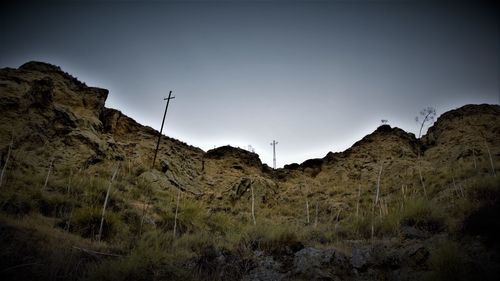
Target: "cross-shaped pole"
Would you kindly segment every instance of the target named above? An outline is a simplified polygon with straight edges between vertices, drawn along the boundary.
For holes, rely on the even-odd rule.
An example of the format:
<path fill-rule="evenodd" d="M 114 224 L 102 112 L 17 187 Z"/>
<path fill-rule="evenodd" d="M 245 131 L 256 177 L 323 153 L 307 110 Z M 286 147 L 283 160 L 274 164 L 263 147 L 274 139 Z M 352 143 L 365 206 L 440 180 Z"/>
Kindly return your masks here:
<path fill-rule="evenodd" d="M 273 141 L 273 142 L 269 144 L 272 146 L 273 146 L 273 169 L 276 169 L 276 154 L 275 147 L 277 143 L 278 145 L 278 142 L 274 140 Z"/>
<path fill-rule="evenodd" d="M 159 134 L 157 143 L 153 160 L 152 167 L 153 169 L 154 167 L 154 166 L 158 151 L 163 129 L 166 115 L 168 108 L 169 102 L 170 100 L 175 98 L 176 97 L 171 97 L 172 91 L 170 91 L 168 97 L 163 99 L 168 101 L 167 102 L 161 126 L 160 132 Z"/>

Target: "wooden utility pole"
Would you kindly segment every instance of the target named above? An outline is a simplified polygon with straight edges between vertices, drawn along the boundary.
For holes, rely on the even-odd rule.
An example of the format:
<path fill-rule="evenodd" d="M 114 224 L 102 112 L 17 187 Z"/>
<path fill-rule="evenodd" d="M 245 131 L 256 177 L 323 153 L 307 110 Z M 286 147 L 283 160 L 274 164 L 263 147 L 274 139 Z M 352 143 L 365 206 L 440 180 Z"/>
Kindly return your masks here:
<path fill-rule="evenodd" d="M 153 160 L 152 167 L 153 169 L 157 155 L 162 134 L 162 132 L 164 125 L 166 115 L 168 108 L 169 102 L 170 100 L 175 98 L 176 97 L 171 97 L 172 91 L 170 91 L 169 94 L 170 95 L 166 98 L 163 99 L 168 101 L 167 102 L 162 122 L 161 127 L 159 134 L 157 143 Z"/>
<path fill-rule="evenodd" d="M 269 144 L 272 146 L 273 146 L 273 169 L 276 169 L 276 153 L 275 148 L 276 144 L 278 144 L 278 142 L 276 142 L 274 139 L 272 143 Z"/>

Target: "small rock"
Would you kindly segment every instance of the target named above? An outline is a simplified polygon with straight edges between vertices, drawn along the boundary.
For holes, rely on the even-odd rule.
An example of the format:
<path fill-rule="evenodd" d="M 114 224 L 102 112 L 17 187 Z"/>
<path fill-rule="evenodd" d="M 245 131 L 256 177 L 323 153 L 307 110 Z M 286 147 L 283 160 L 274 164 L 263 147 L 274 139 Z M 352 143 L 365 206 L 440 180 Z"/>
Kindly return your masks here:
<path fill-rule="evenodd" d="M 353 250 L 351 260 L 351 266 L 357 270 L 362 271 L 370 264 L 372 258 L 371 257 L 369 249 L 363 248 L 357 248 Z"/>
<path fill-rule="evenodd" d="M 417 244 L 414 244 L 404 248 L 400 255 L 403 259 L 404 263 L 410 266 L 424 266 L 430 254 L 427 248 L 419 243 L 415 243 Z"/>
<path fill-rule="evenodd" d="M 404 239 L 425 239 L 429 237 L 429 234 L 425 232 L 414 227 L 408 226 L 405 226 L 401 227 L 401 233 Z"/>

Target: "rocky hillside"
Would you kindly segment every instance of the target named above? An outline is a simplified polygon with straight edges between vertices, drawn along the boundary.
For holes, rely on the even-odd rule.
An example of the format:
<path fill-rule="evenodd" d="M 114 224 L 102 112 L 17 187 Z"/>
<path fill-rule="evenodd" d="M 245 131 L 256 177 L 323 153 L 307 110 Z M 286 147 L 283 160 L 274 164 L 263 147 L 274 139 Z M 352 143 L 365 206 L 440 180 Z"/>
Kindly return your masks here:
<path fill-rule="evenodd" d="M 6 154 L 12 135 L 14 139 L 14 149 L 19 152 L 13 162 L 18 164 L 23 163 L 21 168 L 31 171 L 45 169 L 53 163 L 55 169 L 59 169 L 71 167 L 75 169 L 85 169 L 103 162 L 122 162 L 127 166 L 150 168 L 158 133 L 151 128 L 139 124 L 117 110 L 103 107 L 109 91 L 87 86 L 55 66 L 38 62 L 29 62 L 16 69 L 5 68 L 0 71 L 0 91 L 1 95 L 0 106 L 2 111 L 1 122 L 1 140 L 2 152 Z M 174 139 L 163 137 L 157 169 L 165 171 L 169 165 L 171 173 L 167 173 L 173 185 L 178 184 L 177 179 L 182 182 L 193 181 L 198 176 L 204 152 L 200 149 L 193 147 Z"/>
<path fill-rule="evenodd" d="M 33 279 L 48 278 L 45 271 L 36 267 L 26 276 L 15 268 L 31 259 L 37 263 L 52 252 L 41 245 L 38 240 L 57 241 L 61 236 L 66 246 L 53 248 L 60 256 L 75 254 L 67 249 L 87 249 L 81 255 L 88 267 L 79 271 L 60 267 L 59 260 L 50 260 L 49 268 L 55 273 L 101 279 L 102 268 L 111 264 L 117 271 L 110 280 L 130 270 L 123 280 L 128 280 L 143 269 L 147 280 L 186 278 L 213 280 L 376 280 L 415 280 L 438 274 L 439 252 L 432 252 L 433 248 L 444 243 L 442 256 L 460 252 L 459 266 L 475 258 L 482 260 L 466 270 L 484 270 L 486 276 L 498 269 L 496 246 L 480 239 L 464 240 L 471 233 L 490 238 L 498 222 L 489 223 L 485 233 L 481 223 L 498 207 L 498 176 L 496 170 L 500 156 L 500 105 L 468 105 L 442 114 L 421 139 L 398 128 L 382 125 L 344 152 L 328 152 L 324 157 L 274 170 L 262 163 L 257 154 L 228 146 L 205 151 L 169 137 L 163 136 L 155 167 L 151 167 L 158 132 L 131 119 L 118 110 L 105 108 L 108 90 L 87 86 L 56 66 L 39 62 L 29 62 L 16 69 L 8 68 L 0 69 L 0 165 L 2 172 L 0 186 L 4 191 L 1 200 L 3 243 L 11 245 L 0 256 L 3 270 L 11 277 Z M 150 253 L 156 260 L 144 254 L 167 245 L 178 247 L 175 258 L 158 252 Z M 111 193 L 107 214 L 101 224 L 101 211 L 107 189 L 114 185 L 116 190 Z M 167 275 L 154 279 L 151 270 L 168 264 Z M 102 241 L 95 243 L 99 223 L 105 228 Z M 135 268 L 134 259 L 153 262 L 140 269 Z M 102 251 L 124 259 L 110 260 L 97 253 Z M 115 183 L 109 181 L 116 168 L 119 173 Z M 25 252 L 23 247 L 36 247 L 34 253 Z M 457 243 L 467 243 L 461 249 L 456 248 Z M 198 273 L 186 277 L 185 272 L 194 271 Z M 84 259 L 89 252 L 93 259 Z M 142 246 L 145 253 L 136 252 Z"/>
<path fill-rule="evenodd" d="M 230 147 L 221 147 L 206 152 L 177 140 L 167 137 L 162 138 L 156 170 L 161 172 L 165 184 L 200 195 L 221 197 L 223 192 L 244 178 L 262 178 L 257 181 L 271 181 L 265 186 L 284 185 L 299 185 L 309 181 L 322 190 L 332 189 L 336 186 L 368 185 L 377 174 L 381 166 L 388 177 L 411 181 L 415 175 L 415 164 L 418 149 L 422 150 L 422 165 L 424 170 L 432 170 L 447 162 L 468 161 L 473 157 L 478 157 L 477 161 L 489 161 L 487 153 L 489 148 L 495 164 L 499 157 L 500 107 L 492 105 L 469 105 L 443 114 L 420 141 L 412 134 L 388 125 L 383 125 L 342 153 L 328 153 L 324 158 L 308 160 L 301 164 L 290 164 L 275 172 L 263 165 L 257 155 L 244 150 Z M 16 69 L 5 68 L 0 71 L 1 108 L 0 141 L 1 152 L 5 155 L 12 137 L 14 137 L 15 163 L 28 171 L 47 169 L 52 162 L 55 169 L 67 168 L 86 169 L 104 162 L 120 162 L 127 166 L 148 170 L 151 164 L 158 132 L 149 127 L 139 124 L 119 111 L 104 106 L 108 94 L 107 90 L 87 86 L 56 66 L 38 62 L 29 62 Z"/>

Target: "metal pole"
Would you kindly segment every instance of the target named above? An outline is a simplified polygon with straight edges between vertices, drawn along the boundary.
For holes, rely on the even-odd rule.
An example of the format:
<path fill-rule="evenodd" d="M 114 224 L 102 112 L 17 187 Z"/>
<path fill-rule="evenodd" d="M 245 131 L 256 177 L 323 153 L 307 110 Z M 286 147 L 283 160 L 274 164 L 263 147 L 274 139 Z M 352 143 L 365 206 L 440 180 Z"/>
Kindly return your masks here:
<path fill-rule="evenodd" d="M 274 140 L 273 142 L 273 169 L 276 169 L 276 157 L 275 148 L 275 144 L 276 144 Z"/>
<path fill-rule="evenodd" d="M 157 155 L 162 134 L 162 132 L 164 125 L 166 114 L 167 112 L 170 99 L 174 99 L 176 97 L 171 97 L 172 91 L 170 91 L 169 94 L 168 98 L 164 98 L 164 100 L 167 100 L 167 102 L 164 114 L 158 139 L 156 147 L 153 161 L 152 166 L 153 169 Z"/>
<path fill-rule="evenodd" d="M 274 140 L 273 141 L 270 145 L 274 146 L 273 147 L 273 169 L 276 169 L 276 158 L 275 145 L 279 143 Z"/>

